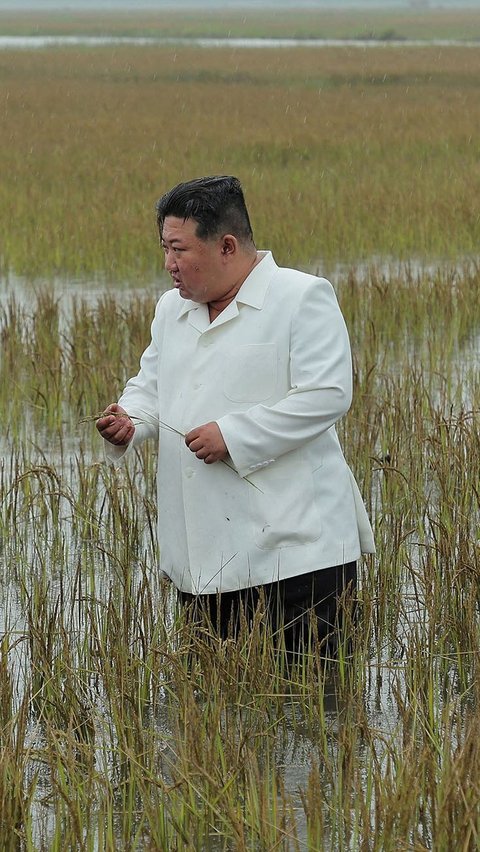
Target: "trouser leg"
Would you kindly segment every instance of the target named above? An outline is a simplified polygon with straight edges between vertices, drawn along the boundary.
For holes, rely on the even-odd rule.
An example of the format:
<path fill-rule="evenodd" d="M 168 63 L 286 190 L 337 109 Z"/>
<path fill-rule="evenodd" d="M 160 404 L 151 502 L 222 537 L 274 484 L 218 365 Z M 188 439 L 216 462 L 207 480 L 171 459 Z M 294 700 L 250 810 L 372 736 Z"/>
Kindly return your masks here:
<path fill-rule="evenodd" d="M 211 630 L 220 639 L 234 638 L 238 636 L 243 618 L 250 622 L 258 604 L 260 594 L 258 588 L 248 588 L 237 591 L 225 592 L 221 594 L 201 595 L 196 596 L 191 594 L 179 591 L 178 596 L 179 601 L 186 609 L 186 615 L 189 620 L 207 630 Z"/>
<path fill-rule="evenodd" d="M 327 657 L 335 657 L 338 651 L 339 643 L 344 641 L 346 631 L 351 629 L 354 617 L 356 582 L 356 561 L 344 565 L 336 566 L 283 580 L 270 586 L 267 593 L 273 629 L 278 637 L 278 645 L 281 637 L 288 655 L 299 654 L 316 646 L 320 648 L 321 655 Z"/>
<path fill-rule="evenodd" d="M 262 594 L 277 647 L 284 647 L 289 655 L 297 655 L 317 645 L 323 657 L 336 657 L 339 643 L 345 640 L 345 631 L 351 629 L 354 619 L 356 582 L 357 576 L 355 561 L 282 580 L 256 588 L 250 588 L 218 595 L 194 595 L 178 591 L 179 602 L 185 607 L 188 619 L 222 639 L 237 637 L 243 617 L 250 623 Z"/>

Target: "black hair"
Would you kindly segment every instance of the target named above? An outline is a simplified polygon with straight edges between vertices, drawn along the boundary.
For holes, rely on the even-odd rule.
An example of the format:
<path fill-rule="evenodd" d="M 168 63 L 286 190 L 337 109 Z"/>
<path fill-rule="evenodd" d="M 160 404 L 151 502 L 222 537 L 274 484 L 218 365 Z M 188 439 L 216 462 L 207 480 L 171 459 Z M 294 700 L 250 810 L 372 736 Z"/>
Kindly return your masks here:
<path fill-rule="evenodd" d="M 253 234 L 240 180 L 232 176 L 211 176 L 180 183 L 160 198 L 156 205 L 157 223 L 161 234 L 166 216 L 172 216 L 186 220 L 191 219 L 197 223 L 196 234 L 200 239 L 207 240 L 229 233 L 236 237 L 241 244 L 253 243 Z"/>

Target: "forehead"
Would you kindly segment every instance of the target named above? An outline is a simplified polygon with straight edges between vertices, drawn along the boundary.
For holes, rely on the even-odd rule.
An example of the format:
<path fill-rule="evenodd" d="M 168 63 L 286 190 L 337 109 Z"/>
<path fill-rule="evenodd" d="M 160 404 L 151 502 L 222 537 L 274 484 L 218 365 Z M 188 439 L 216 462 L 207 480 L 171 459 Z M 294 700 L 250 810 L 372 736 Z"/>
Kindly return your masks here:
<path fill-rule="evenodd" d="M 168 216 L 164 219 L 161 235 L 162 241 L 170 243 L 175 242 L 200 241 L 196 234 L 197 226 L 197 221 L 191 218 L 187 219 L 172 216 Z"/>

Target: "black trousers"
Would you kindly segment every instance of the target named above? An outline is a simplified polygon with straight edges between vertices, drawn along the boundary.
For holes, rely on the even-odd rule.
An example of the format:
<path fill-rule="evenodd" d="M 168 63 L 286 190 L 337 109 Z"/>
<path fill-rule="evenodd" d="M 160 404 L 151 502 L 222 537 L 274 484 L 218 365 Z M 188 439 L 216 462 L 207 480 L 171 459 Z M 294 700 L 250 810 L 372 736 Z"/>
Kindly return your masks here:
<path fill-rule="evenodd" d="M 281 580 L 255 588 L 249 588 L 217 595 L 195 595 L 178 591 L 179 602 L 187 609 L 187 617 L 197 624 L 207 627 L 219 638 L 237 637 L 243 619 L 250 623 L 258 606 L 264 607 L 277 647 L 284 648 L 289 655 L 296 655 L 317 646 L 323 656 L 334 658 L 337 654 L 339 642 L 348 642 L 355 615 L 356 561 Z"/>

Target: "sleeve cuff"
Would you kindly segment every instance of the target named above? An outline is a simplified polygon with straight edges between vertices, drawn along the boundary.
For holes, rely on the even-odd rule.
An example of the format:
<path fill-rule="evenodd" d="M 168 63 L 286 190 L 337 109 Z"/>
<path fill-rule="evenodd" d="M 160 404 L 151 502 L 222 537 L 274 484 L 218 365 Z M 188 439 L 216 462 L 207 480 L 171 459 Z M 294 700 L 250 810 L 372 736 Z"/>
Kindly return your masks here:
<path fill-rule="evenodd" d="M 135 431 L 132 439 L 127 446 L 119 446 L 112 444 L 104 439 L 104 455 L 106 460 L 115 464 L 120 464 L 132 454 L 134 448 L 148 438 L 152 436 L 152 429 L 150 424 L 142 423 L 137 423 L 135 426 Z"/>
<path fill-rule="evenodd" d="M 231 427 L 234 426 L 229 415 L 227 415 L 214 422 L 216 422 L 220 430 L 234 467 L 240 477 L 244 478 L 251 474 L 255 473 L 261 469 L 268 466 L 274 462 L 274 458 L 253 461 L 251 455 L 249 459 L 244 451 L 242 454 L 243 445 L 239 442 L 236 442 L 234 437 L 233 428 L 229 428 L 229 420 Z"/>

